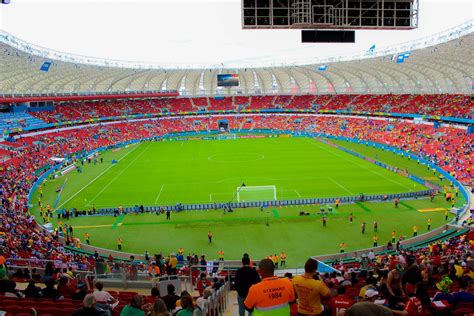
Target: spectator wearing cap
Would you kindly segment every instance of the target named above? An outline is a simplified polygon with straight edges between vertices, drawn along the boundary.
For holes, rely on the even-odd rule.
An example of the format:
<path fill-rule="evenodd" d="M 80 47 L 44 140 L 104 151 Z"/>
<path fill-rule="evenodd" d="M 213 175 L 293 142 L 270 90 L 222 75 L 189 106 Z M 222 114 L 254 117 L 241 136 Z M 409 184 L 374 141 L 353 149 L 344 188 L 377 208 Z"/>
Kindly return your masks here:
<path fill-rule="evenodd" d="M 453 282 L 449 277 L 449 276 L 445 275 L 437 284 L 436 282 L 436 287 L 439 291 L 434 295 L 433 300 L 434 301 L 440 301 L 444 300 L 448 302 L 450 305 L 453 301 L 453 297 L 449 292 L 450 287 Z"/>
<path fill-rule="evenodd" d="M 366 278 L 365 282 L 366 284 L 362 287 L 361 288 L 359 292 L 359 298 L 364 298 L 365 296 L 365 292 L 370 289 L 376 289 L 376 284 L 377 280 L 372 276 L 370 276 Z"/>

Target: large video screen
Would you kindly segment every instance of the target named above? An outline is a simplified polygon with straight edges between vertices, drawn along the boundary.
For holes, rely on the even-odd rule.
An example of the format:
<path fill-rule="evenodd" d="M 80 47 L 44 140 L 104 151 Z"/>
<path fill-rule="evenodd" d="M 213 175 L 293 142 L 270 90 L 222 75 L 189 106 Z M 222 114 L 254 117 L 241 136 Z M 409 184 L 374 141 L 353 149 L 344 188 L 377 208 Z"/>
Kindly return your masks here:
<path fill-rule="evenodd" d="M 218 74 L 217 77 L 217 86 L 222 87 L 228 87 L 239 86 L 239 75 L 237 74 Z"/>

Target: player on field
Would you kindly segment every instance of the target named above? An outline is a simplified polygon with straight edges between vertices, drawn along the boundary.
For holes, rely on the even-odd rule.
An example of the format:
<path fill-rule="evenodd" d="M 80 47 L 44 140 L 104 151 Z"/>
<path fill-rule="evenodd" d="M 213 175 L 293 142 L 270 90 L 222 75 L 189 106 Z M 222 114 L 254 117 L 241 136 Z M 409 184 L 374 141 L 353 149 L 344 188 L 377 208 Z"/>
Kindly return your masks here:
<path fill-rule="evenodd" d="M 394 204 L 395 208 L 398 208 L 399 202 L 400 204 L 400 200 L 401 199 L 397 198 L 394 200 Z"/>

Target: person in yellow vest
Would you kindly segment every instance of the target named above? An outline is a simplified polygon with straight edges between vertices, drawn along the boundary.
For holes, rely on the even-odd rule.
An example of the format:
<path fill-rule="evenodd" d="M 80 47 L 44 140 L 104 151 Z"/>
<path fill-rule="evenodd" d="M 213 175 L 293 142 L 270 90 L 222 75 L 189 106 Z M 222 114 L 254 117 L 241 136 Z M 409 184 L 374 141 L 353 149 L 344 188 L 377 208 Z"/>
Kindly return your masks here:
<path fill-rule="evenodd" d="M 122 249 L 123 241 L 121 237 L 119 237 L 117 242 L 118 250 L 121 251 Z"/>
<path fill-rule="evenodd" d="M 430 217 L 427 221 L 427 230 L 430 231 L 431 229 L 432 220 Z"/>
<path fill-rule="evenodd" d="M 180 255 L 184 255 L 184 248 L 180 247 L 178 250 L 178 254 Z"/>
<path fill-rule="evenodd" d="M 286 267 L 286 253 L 284 252 L 282 252 L 280 256 L 280 267 Z"/>
<path fill-rule="evenodd" d="M 445 209 L 445 215 L 444 213 L 445 217 L 446 222 L 448 219 L 448 213 L 449 215 L 448 209 Z"/>
<path fill-rule="evenodd" d="M 344 253 L 345 252 L 345 248 L 348 246 L 343 242 L 341 242 L 339 246 L 340 252 L 340 253 Z"/>
<path fill-rule="evenodd" d="M 87 245 L 90 245 L 90 235 L 87 231 L 85 234 L 85 238 Z"/>
<path fill-rule="evenodd" d="M 394 230 L 393 229 L 391 234 L 392 244 L 394 244 L 396 239 L 396 231 Z"/>
<path fill-rule="evenodd" d="M 336 199 L 335 204 L 335 208 L 338 209 L 340 203 L 340 199 Z"/>
<path fill-rule="evenodd" d="M 279 258 L 277 254 L 273 254 L 275 255 L 271 256 L 271 258 L 275 266 L 275 268 L 277 268 L 279 263 Z"/>
<path fill-rule="evenodd" d="M 378 237 L 379 236 L 375 235 L 373 237 L 373 247 L 377 247 L 378 245 Z"/>
<path fill-rule="evenodd" d="M 418 227 L 416 226 L 417 225 L 413 226 L 413 237 L 417 236 L 418 231 Z"/>
<path fill-rule="evenodd" d="M 455 200 L 453 196 L 451 199 L 451 205 L 453 209 L 455 206 Z"/>
<path fill-rule="evenodd" d="M 219 261 L 224 261 L 224 257 L 225 253 L 224 250 L 220 250 L 219 252 L 218 250 L 218 257 Z"/>

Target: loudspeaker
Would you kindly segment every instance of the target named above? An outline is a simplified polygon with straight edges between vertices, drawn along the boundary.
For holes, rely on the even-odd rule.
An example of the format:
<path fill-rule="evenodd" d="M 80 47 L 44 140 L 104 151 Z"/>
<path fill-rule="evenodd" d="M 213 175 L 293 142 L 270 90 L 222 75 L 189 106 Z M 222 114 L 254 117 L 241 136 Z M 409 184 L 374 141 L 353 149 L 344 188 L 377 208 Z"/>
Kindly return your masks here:
<path fill-rule="evenodd" d="M 302 30 L 302 43 L 355 43 L 355 31 L 331 30 L 332 31 L 326 30 Z"/>

